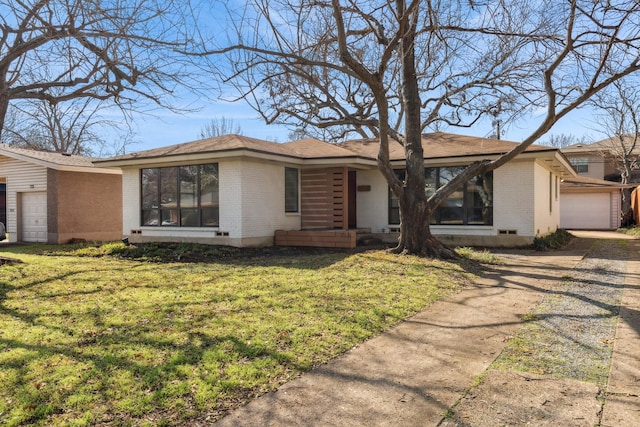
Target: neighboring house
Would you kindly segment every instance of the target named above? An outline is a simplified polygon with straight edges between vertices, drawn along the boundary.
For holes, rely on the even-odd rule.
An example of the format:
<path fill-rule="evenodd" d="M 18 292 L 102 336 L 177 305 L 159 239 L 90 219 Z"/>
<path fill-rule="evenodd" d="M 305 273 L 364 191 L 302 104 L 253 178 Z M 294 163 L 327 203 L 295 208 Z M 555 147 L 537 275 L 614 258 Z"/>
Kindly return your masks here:
<path fill-rule="evenodd" d="M 10 242 L 66 243 L 73 239 L 96 240 L 119 240 L 122 236 L 122 182 L 120 169 L 95 168 L 90 158 L 78 156 L 29 150 L 0 145 L 0 183 L 5 184 L 6 207 L 3 213 L 6 217 L 6 226 Z"/>
<path fill-rule="evenodd" d="M 97 161 L 96 166 L 123 169 L 123 233 L 132 243 L 155 241 L 194 242 L 238 246 L 255 246 L 285 244 L 340 246 L 346 243 L 334 241 L 347 235 L 351 247 L 355 242 L 355 230 L 367 231 L 391 241 L 397 237 L 399 218 L 397 204 L 376 164 L 378 144 L 375 140 L 361 140 L 335 144 L 309 139 L 280 144 L 237 135 L 219 137 L 149 150 Z M 535 237 L 554 232 L 560 225 L 559 187 L 561 178 L 575 176 L 575 172 L 558 150 L 547 147 L 533 146 L 513 161 L 481 177 L 476 177 L 449 197 L 436 214 L 432 232 L 453 244 L 522 245 L 530 243 Z M 423 137 L 428 192 L 441 185 L 461 168 L 473 161 L 495 158 L 513 148 L 517 143 L 434 132 Z M 402 176 L 404 161 L 403 148 L 397 143 L 392 143 L 390 153 L 392 162 Z"/>
<path fill-rule="evenodd" d="M 616 229 L 620 227 L 621 219 L 621 190 L 627 186 L 620 184 L 620 174 L 616 166 L 615 156 L 611 154 L 615 146 L 610 138 L 591 144 L 577 144 L 561 149 L 563 153 L 576 170 L 578 177 L 572 179 L 564 180 L 561 186 L 562 200 L 560 224 L 562 228 L 571 229 Z"/>

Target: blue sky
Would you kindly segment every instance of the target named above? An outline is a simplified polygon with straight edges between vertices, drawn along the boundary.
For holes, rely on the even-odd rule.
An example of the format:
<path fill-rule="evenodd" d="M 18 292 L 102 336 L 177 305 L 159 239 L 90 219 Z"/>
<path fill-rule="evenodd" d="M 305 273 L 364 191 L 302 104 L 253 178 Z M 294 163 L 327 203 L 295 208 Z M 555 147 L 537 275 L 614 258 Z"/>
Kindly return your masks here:
<path fill-rule="evenodd" d="M 233 119 L 234 123 L 239 125 L 243 134 L 252 137 L 280 142 L 287 142 L 289 130 L 284 126 L 266 125 L 251 108 L 241 101 L 231 102 L 210 102 L 203 106 L 197 111 L 184 114 L 177 114 L 167 111 L 156 111 L 156 117 L 139 117 L 135 119 L 136 133 L 136 143 L 127 147 L 127 152 L 132 152 L 191 141 L 199 139 L 200 132 L 212 118 L 220 118 Z M 585 136 L 592 141 L 602 140 L 605 136 L 594 131 L 594 119 L 590 112 L 583 109 L 570 114 L 559 121 L 543 139 L 547 139 L 550 134 L 571 134 L 577 137 Z M 519 142 L 531 133 L 544 116 L 542 112 L 508 126 L 503 134 L 503 139 Z M 452 128 L 445 130 L 448 132 L 483 137 L 488 136 L 492 130 L 489 122 L 485 121 L 472 128 Z"/>

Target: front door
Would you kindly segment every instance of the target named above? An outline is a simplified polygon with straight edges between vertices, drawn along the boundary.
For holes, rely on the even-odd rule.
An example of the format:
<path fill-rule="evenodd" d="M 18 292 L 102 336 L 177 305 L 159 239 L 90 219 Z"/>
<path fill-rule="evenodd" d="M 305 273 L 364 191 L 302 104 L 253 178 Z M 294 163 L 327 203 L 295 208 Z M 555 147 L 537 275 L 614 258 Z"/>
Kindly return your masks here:
<path fill-rule="evenodd" d="M 357 214 L 356 207 L 357 205 L 356 200 L 357 188 L 356 171 L 349 171 L 348 174 L 348 226 L 351 230 L 357 228 Z"/>

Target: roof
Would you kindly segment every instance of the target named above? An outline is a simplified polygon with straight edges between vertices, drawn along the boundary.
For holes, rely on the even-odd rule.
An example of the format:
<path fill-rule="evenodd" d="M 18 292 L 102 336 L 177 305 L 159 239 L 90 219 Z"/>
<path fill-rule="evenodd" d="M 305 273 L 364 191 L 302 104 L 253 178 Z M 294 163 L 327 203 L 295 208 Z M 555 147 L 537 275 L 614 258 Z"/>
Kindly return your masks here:
<path fill-rule="evenodd" d="M 316 158 L 360 157 L 375 160 L 378 154 L 378 139 L 373 138 L 347 141 L 342 143 L 334 144 L 310 138 L 284 143 L 279 143 L 257 139 L 241 135 L 232 134 L 210 138 L 142 151 L 105 159 L 98 160 L 98 162 L 108 162 L 120 160 L 131 160 L 148 159 L 191 154 L 218 153 L 236 150 L 242 150 L 272 154 L 305 159 Z M 514 148 L 519 143 L 487 138 L 482 138 L 438 132 L 423 135 L 423 146 L 425 150 L 425 158 L 437 158 L 492 154 L 503 154 Z M 390 141 L 390 154 L 392 160 L 404 159 L 404 148 L 396 141 Z M 558 151 L 553 148 L 535 145 L 531 145 L 525 152 L 548 151 Z"/>
<path fill-rule="evenodd" d="M 329 164 L 342 164 L 357 167 L 376 168 L 380 140 L 374 138 L 347 141 L 342 143 L 334 144 L 310 138 L 284 143 L 271 142 L 240 135 L 232 134 L 147 150 L 96 161 L 97 166 L 120 167 L 143 165 L 160 165 L 178 162 L 201 161 L 215 157 L 225 157 L 246 156 L 266 159 L 297 162 L 310 165 Z M 437 132 L 423 135 L 422 142 L 426 159 L 447 159 L 475 157 L 495 157 L 508 152 L 520 143 L 515 142 Z M 556 169 L 572 174 L 571 166 L 557 149 L 545 146 L 533 145 L 526 149 L 524 155 L 530 154 L 552 160 Z M 404 148 L 398 141 L 390 141 L 390 159 L 397 162 L 405 159 Z"/>
<path fill-rule="evenodd" d="M 81 171 L 99 173 L 120 173 L 120 171 L 114 170 L 103 170 L 96 168 L 93 163 L 98 159 L 83 156 L 67 154 L 33 150 L 15 147 L 4 144 L 0 144 L 0 156 L 7 157 L 36 164 L 48 168 L 56 170 L 75 171 Z"/>
<path fill-rule="evenodd" d="M 424 157 L 430 159 L 473 156 L 482 155 L 500 155 L 508 152 L 520 144 L 516 142 L 488 138 L 484 138 L 439 132 L 422 135 L 422 142 Z M 363 139 L 344 142 L 338 145 L 366 157 L 376 159 L 378 151 L 378 139 Z M 390 141 L 390 160 L 401 160 L 405 159 L 404 149 L 401 144 L 396 141 Z M 531 145 L 524 152 L 552 152 L 557 150 L 546 146 Z"/>
<path fill-rule="evenodd" d="M 106 160 L 110 161 L 117 160 L 128 160 L 145 159 L 192 154 L 213 153 L 242 149 L 251 151 L 268 153 L 294 157 L 296 153 L 284 144 L 233 134 L 226 135 L 183 143 L 117 156 Z"/>
<path fill-rule="evenodd" d="M 562 152 L 567 155 L 582 154 L 592 154 L 600 156 L 606 153 L 614 153 L 621 149 L 619 139 L 616 137 L 611 137 L 592 143 L 579 143 L 561 149 Z M 633 135 L 626 135 L 623 140 L 625 145 L 625 150 L 633 144 Z M 633 151 L 634 155 L 640 155 L 640 141 L 639 139 Z"/>
<path fill-rule="evenodd" d="M 358 154 L 346 149 L 337 144 L 333 144 L 318 140 L 309 138 L 290 142 L 281 145 L 283 145 L 297 153 L 298 156 L 305 158 L 328 158 L 353 157 Z"/>
<path fill-rule="evenodd" d="M 622 184 L 617 182 L 609 181 L 583 176 L 574 176 L 576 177 L 563 178 L 561 183 L 562 187 L 567 188 L 589 188 L 614 189 L 633 188 L 637 187 L 637 183 L 633 184 Z"/>

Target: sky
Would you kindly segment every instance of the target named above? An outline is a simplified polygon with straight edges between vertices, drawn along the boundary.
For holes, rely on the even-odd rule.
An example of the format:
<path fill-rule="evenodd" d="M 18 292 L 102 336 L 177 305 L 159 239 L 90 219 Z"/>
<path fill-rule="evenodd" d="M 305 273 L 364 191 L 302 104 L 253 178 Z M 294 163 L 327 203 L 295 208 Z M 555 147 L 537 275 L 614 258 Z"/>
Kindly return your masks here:
<path fill-rule="evenodd" d="M 209 102 L 197 111 L 185 114 L 178 114 L 167 111 L 157 112 L 155 117 L 139 117 L 135 119 L 136 142 L 126 148 L 128 153 L 192 141 L 199 139 L 201 130 L 214 118 L 232 119 L 235 124 L 240 126 L 242 134 L 250 137 L 279 142 L 287 142 L 289 131 L 285 125 L 268 125 L 243 101 L 236 102 Z M 571 134 L 578 138 L 585 137 L 591 142 L 603 139 L 605 136 L 594 131 L 594 118 L 588 111 L 580 110 L 570 114 L 559 121 L 540 141 L 546 140 L 550 135 Z M 545 113 L 541 111 L 506 127 L 503 132 L 502 139 L 519 142 L 529 135 L 541 121 Z M 485 121 L 472 128 L 450 128 L 442 131 L 464 135 L 487 137 L 493 132 L 489 121 Z"/>

